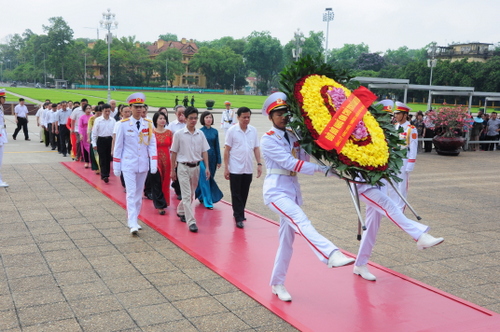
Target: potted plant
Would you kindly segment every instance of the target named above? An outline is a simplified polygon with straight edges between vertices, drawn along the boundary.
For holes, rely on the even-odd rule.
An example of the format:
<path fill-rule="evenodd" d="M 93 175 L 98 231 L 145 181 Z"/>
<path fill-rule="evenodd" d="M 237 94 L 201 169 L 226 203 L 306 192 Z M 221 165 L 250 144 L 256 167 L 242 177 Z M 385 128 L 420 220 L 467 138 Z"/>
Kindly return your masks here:
<path fill-rule="evenodd" d="M 473 121 L 471 116 L 467 107 L 459 106 L 445 106 L 438 109 L 435 115 L 434 122 L 436 130 L 436 135 L 433 139 L 433 142 L 436 148 L 437 153 L 441 155 L 447 155 L 456 156 L 460 154 L 460 149 L 465 143 L 465 139 L 462 134 L 469 130 Z"/>
<path fill-rule="evenodd" d="M 211 99 L 207 100 L 206 101 L 205 103 L 207 107 L 207 110 L 212 110 L 215 103 L 215 101 L 213 100 L 209 100 Z"/>

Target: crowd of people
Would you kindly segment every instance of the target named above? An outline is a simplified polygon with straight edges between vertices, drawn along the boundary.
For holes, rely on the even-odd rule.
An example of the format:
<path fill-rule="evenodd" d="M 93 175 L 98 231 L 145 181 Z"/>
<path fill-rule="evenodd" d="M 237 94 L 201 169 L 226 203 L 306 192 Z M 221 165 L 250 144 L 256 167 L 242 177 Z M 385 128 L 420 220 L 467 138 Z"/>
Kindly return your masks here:
<path fill-rule="evenodd" d="M 329 240 L 317 231 L 302 209 L 302 198 L 297 173 L 313 175 L 316 171 L 332 177 L 332 169 L 308 161 L 309 157 L 301 148 L 297 137 L 288 129 L 289 111 L 285 94 L 279 92 L 271 95 L 264 104 L 262 112 L 272 123 L 272 128 L 259 139 L 256 128 L 250 125 L 252 111 L 245 106 L 233 111 L 228 101 L 222 115 L 221 126 L 225 133 L 224 149 L 220 152 L 218 131 L 214 127 L 214 115 L 208 111 L 201 113 L 193 106 L 176 105 L 174 111 L 176 119 L 169 123 L 167 108 L 162 107 L 149 119 L 145 95 L 141 93 L 131 94 L 124 105 L 116 105 L 115 101 L 90 106 L 86 99 L 76 102 L 45 102 L 36 116 L 41 129 L 42 142 L 65 157 L 69 155 L 77 162 L 99 174 L 105 185 L 110 182 L 111 162 L 114 175 L 120 179 L 126 193 L 128 227 L 131 234 L 136 235 L 141 228 L 138 218 L 144 196 L 150 198 L 161 216 L 171 204 L 170 187 L 174 188 L 178 203 L 175 211 L 181 222 L 185 222 L 190 232 L 199 232 L 192 201 L 197 198 L 208 210 L 223 197 L 214 177 L 216 172 L 224 164 L 224 178 L 230 181 L 231 200 L 235 227 L 242 229 L 246 220 L 245 209 L 256 162 L 256 177 L 263 175 L 262 156 L 267 168 L 263 188 L 264 203 L 280 217 L 279 244 L 270 281 L 271 290 L 280 300 L 291 301 L 291 297 L 284 285 L 293 250 L 294 234 L 299 234 L 306 240 L 317 257 L 330 268 L 354 264 L 353 273 L 373 282 L 377 278 L 368 271 L 367 263 L 372 251 L 382 216 L 386 216 L 415 240 L 419 249 L 429 248 L 443 242 L 443 238 L 435 238 L 428 234 L 429 227 L 407 218 L 403 213 L 408 186 L 406 181 L 400 185 L 400 196 L 395 196 L 381 187 L 357 183 L 359 197 L 367 206 L 366 225 L 357 259 L 347 257 Z M 403 103 L 397 102 L 388 108 L 393 109 L 402 140 L 409 151 L 399 176 L 406 180 L 415 164 L 417 133 L 418 127 L 410 124 L 408 118 L 410 109 Z M 0 91 L 0 102 L 5 100 Z M 3 130 L 0 136 L 0 150 L 2 140 Z M 0 125 L 4 121 L 1 112 Z M 196 128 L 199 121 L 202 127 Z"/>

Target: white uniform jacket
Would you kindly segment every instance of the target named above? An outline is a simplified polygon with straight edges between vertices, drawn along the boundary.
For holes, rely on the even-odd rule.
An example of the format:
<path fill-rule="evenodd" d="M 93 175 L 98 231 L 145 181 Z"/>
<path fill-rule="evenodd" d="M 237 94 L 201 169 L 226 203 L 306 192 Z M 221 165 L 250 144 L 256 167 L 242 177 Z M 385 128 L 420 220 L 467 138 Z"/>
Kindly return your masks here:
<path fill-rule="evenodd" d="M 407 121 L 403 124 L 396 123 L 395 127 L 397 131 L 401 127 L 403 128 L 403 132 L 400 135 L 400 139 L 405 140 L 406 144 L 400 147 L 407 148 L 407 154 L 406 159 L 403 159 L 404 163 L 403 167 L 401 168 L 401 172 L 406 171 L 411 171 L 413 170 L 416 159 L 418 147 L 418 135 L 417 130 L 415 126 L 411 125 L 409 121 Z"/>
<path fill-rule="evenodd" d="M 132 117 L 120 121 L 116 129 L 115 145 L 113 155 L 113 168 L 115 172 L 120 171 L 140 173 L 147 172 L 151 166 L 151 172 L 155 173 L 157 169 L 157 149 L 155 136 L 153 130 L 153 125 L 151 120 L 145 119 L 137 120 Z M 138 130 L 136 122 L 140 120 L 140 126 Z"/>
<path fill-rule="evenodd" d="M 309 156 L 302 150 L 296 137 L 291 131 L 287 131 L 290 143 L 284 138 L 284 131 L 274 127 L 261 137 L 261 149 L 265 162 L 267 170 L 263 188 L 264 201 L 266 205 L 283 197 L 289 198 L 295 201 L 298 205 L 302 205 L 302 197 L 296 173 L 302 173 L 311 175 L 318 170 L 319 166 L 313 163 L 308 162 Z"/>

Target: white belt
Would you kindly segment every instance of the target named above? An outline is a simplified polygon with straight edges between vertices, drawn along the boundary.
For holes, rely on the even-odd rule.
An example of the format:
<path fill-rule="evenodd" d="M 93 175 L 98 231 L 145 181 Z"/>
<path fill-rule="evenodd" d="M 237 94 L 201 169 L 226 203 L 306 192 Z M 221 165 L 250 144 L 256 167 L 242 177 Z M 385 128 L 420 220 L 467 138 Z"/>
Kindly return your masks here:
<path fill-rule="evenodd" d="M 298 173 L 283 169 L 267 169 L 267 174 L 274 174 L 283 175 L 292 176 L 296 176 L 296 174 Z"/>

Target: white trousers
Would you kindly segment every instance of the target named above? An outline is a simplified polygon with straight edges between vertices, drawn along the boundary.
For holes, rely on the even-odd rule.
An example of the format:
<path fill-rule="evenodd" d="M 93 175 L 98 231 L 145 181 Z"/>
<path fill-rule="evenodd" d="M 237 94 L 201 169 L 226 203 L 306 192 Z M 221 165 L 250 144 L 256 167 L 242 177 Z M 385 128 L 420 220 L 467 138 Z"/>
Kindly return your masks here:
<path fill-rule="evenodd" d="M 366 225 L 367 229 L 363 233 L 355 265 L 359 266 L 367 264 L 373 249 L 380 224 L 381 218 L 385 216 L 400 228 L 411 236 L 414 240 L 418 240 L 421 235 L 429 230 L 429 227 L 418 222 L 407 218 L 402 212 L 400 208 L 396 206 L 395 202 L 384 192 L 385 190 L 374 187 L 373 189 L 369 189 L 359 195 L 360 200 L 366 204 Z"/>
<path fill-rule="evenodd" d="M 408 196 L 409 182 L 409 175 L 410 173 L 406 171 L 406 166 L 409 160 L 405 159 L 403 161 L 403 166 L 400 172 L 397 176 L 404 181 L 398 182 L 394 182 L 394 184 L 406 200 Z M 389 185 L 388 193 L 389 191 L 389 196 L 395 203 L 398 208 L 403 212 L 406 206 L 406 205 L 399 195 L 397 194 L 392 186 Z"/>
<path fill-rule="evenodd" d="M 182 199 L 179 203 L 177 207 L 177 215 L 184 215 L 188 226 L 196 223 L 193 212 L 192 207 L 192 203 L 194 199 L 194 195 L 197 187 L 200 174 L 200 166 L 193 167 L 189 167 L 181 163 L 178 163 L 177 171 L 177 175 L 181 191 L 181 195 Z"/>
<path fill-rule="evenodd" d="M 0 146 L 0 171 L 1 169 L 3 160 L 4 146 L 2 143 Z M 0 183 L 3 182 L 1 172 L 0 173 Z"/>
<path fill-rule="evenodd" d="M 293 244 L 296 231 L 302 235 L 318 258 L 326 264 L 331 253 L 338 248 L 333 243 L 317 232 L 301 208 L 292 200 L 288 198 L 281 198 L 276 201 L 272 202 L 267 206 L 280 216 L 279 239 L 279 246 L 276 255 L 270 285 L 275 285 L 284 284 L 287 272 L 293 252 Z"/>
<path fill-rule="evenodd" d="M 135 173 L 137 172 L 129 172 L 123 171 L 123 177 L 125 182 L 126 190 L 126 200 L 128 219 L 128 228 L 138 228 L 138 216 L 140 212 L 142 204 L 142 199 L 145 181 L 147 176 L 147 172 Z"/>

